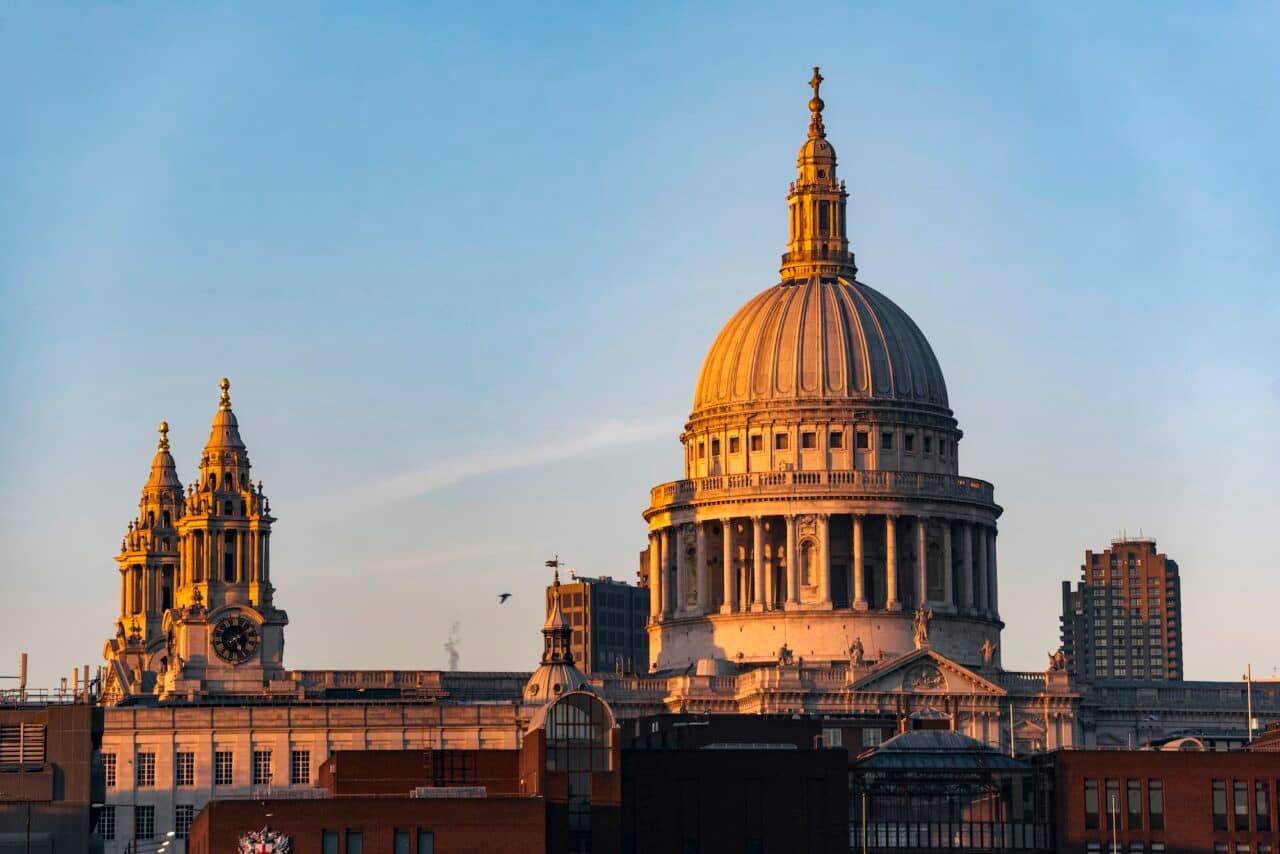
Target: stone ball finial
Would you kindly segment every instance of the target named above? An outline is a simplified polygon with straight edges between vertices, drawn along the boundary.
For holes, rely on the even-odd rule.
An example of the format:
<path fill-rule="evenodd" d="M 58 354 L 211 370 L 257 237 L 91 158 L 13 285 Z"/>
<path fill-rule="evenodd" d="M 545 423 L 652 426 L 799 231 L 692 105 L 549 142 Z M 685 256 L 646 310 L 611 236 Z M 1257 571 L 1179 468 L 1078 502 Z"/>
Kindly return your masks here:
<path fill-rule="evenodd" d="M 162 420 L 159 424 L 158 429 L 160 436 L 158 449 L 162 451 L 168 451 L 170 448 L 167 436 L 169 429 L 167 421 Z"/>
<path fill-rule="evenodd" d="M 219 384 L 221 390 L 220 403 L 220 409 L 227 410 L 231 409 L 231 402 L 229 394 L 230 383 L 228 377 L 222 377 Z"/>

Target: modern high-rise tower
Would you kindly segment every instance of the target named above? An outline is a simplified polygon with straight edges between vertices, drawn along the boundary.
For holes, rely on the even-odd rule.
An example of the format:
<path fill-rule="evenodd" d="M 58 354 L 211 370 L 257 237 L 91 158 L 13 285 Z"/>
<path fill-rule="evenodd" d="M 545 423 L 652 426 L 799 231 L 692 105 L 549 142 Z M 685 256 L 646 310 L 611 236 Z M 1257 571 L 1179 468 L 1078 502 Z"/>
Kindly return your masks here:
<path fill-rule="evenodd" d="M 1073 591 L 1070 580 L 1062 582 L 1063 610 L 1061 621 L 1062 649 L 1067 654 L 1069 671 L 1079 679 L 1178 680 L 1183 679 L 1180 582 L 1177 562 L 1158 552 L 1155 539 L 1142 537 L 1114 539 L 1109 548 L 1100 552 L 1086 551 L 1080 580 Z"/>

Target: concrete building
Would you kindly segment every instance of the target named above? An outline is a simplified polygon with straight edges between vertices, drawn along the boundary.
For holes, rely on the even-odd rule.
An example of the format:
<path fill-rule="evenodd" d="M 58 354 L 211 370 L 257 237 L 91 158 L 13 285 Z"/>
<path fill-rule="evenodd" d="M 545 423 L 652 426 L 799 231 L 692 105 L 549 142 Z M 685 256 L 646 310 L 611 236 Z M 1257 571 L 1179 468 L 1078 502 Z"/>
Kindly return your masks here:
<path fill-rule="evenodd" d="M 1073 591 L 1070 581 L 1062 582 L 1063 610 L 1061 621 L 1061 641 L 1072 676 L 1086 682 L 1097 679 L 1174 680 L 1183 679 L 1182 633 L 1180 581 L 1177 563 L 1157 550 L 1154 538 L 1117 538 L 1102 552 L 1086 551 L 1080 579 Z"/>
<path fill-rule="evenodd" d="M 561 586 L 561 598 L 563 610 L 572 627 L 571 650 L 575 660 L 584 672 L 606 672 L 643 673 L 648 671 L 648 637 L 646 629 L 648 605 L 648 590 L 602 576 L 597 578 L 576 577 Z M 547 593 L 549 609 L 553 592 L 549 586 Z"/>

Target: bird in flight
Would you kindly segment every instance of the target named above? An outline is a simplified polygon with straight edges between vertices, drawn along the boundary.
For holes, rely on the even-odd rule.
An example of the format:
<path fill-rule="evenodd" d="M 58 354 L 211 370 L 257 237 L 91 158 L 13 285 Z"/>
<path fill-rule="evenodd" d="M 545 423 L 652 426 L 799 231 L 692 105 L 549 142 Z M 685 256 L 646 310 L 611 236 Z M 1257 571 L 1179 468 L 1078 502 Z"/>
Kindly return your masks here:
<path fill-rule="evenodd" d="M 499 603 L 502 604 L 506 602 L 508 598 L 510 598 L 512 594 L 510 593 L 500 593 L 498 597 L 499 599 Z"/>

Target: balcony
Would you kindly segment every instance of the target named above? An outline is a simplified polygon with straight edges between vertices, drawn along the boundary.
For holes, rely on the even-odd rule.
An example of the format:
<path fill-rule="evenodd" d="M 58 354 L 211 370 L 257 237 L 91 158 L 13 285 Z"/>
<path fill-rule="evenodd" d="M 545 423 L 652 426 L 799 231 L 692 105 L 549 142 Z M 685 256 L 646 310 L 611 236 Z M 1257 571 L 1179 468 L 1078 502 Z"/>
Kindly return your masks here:
<path fill-rule="evenodd" d="M 810 496 L 845 495 L 910 499 L 955 501 L 994 507 L 994 490 L 991 483 L 973 478 L 940 474 L 888 471 L 820 471 L 786 471 L 720 475 L 665 483 L 651 489 L 651 509 L 718 499 L 749 498 L 780 496 Z"/>

